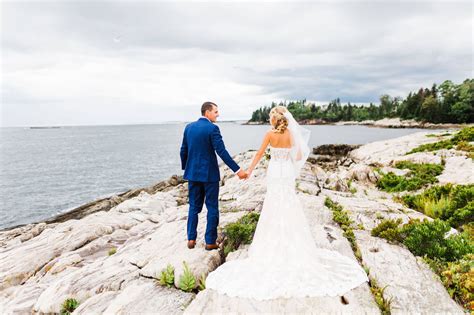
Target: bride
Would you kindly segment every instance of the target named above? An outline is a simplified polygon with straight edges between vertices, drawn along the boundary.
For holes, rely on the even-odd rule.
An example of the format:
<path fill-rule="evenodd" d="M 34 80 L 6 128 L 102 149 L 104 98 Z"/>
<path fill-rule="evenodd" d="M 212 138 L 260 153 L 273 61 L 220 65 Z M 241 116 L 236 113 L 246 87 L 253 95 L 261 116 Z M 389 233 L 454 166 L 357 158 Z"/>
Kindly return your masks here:
<path fill-rule="evenodd" d="M 230 296 L 265 300 L 279 298 L 323 296 L 339 296 L 369 280 L 366 273 L 357 262 L 335 251 L 316 247 L 307 221 L 295 189 L 295 181 L 309 154 L 308 144 L 310 132 L 299 125 L 284 106 L 276 106 L 270 112 L 271 130 L 267 132 L 260 148 L 247 171 L 250 175 L 269 144 L 271 157 L 266 174 L 267 189 L 261 213 L 252 242 L 249 249 L 247 258 L 234 260 L 225 263 L 209 274 L 206 280 L 206 287 Z"/>

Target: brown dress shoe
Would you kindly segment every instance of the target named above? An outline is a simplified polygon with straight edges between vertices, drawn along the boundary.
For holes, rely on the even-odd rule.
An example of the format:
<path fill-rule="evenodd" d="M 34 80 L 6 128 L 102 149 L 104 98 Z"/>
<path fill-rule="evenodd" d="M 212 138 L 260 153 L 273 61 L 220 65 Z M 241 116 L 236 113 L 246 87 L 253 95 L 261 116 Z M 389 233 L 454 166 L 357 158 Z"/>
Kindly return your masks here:
<path fill-rule="evenodd" d="M 218 249 L 219 247 L 219 245 L 217 244 L 206 244 L 205 247 L 206 250 L 211 250 Z"/>
<path fill-rule="evenodd" d="M 196 241 L 194 240 L 188 240 L 188 241 L 187 245 L 189 249 L 193 249 L 195 247 L 196 243 Z"/>

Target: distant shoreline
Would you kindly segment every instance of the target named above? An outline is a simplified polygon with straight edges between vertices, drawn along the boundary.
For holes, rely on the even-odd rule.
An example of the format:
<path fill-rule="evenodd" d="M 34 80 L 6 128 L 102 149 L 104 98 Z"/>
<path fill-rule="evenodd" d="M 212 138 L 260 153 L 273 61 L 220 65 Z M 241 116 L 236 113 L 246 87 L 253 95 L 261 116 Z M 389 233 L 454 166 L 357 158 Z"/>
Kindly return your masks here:
<path fill-rule="evenodd" d="M 373 127 L 382 128 L 414 128 L 433 129 L 456 128 L 462 128 L 474 124 L 463 124 L 441 123 L 440 124 L 419 122 L 414 120 L 401 120 L 398 118 L 394 118 L 390 119 L 386 118 L 380 120 L 348 121 L 328 122 L 321 120 L 302 120 L 298 122 L 302 125 L 333 125 L 338 126 L 353 125 L 357 125 Z M 249 121 L 243 124 L 246 125 L 269 125 L 269 123 L 257 122 L 251 122 Z"/>

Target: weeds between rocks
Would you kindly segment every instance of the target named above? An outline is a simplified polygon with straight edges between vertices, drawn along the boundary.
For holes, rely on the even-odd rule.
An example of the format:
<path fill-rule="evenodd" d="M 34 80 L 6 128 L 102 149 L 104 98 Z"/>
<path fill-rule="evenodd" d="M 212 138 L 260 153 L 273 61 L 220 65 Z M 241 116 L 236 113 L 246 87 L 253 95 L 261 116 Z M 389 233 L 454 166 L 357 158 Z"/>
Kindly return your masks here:
<path fill-rule="evenodd" d="M 392 297 L 387 299 L 384 295 L 384 291 L 386 287 L 380 288 L 374 278 L 370 276 L 370 269 L 364 264 L 360 250 L 357 244 L 353 229 L 354 222 L 349 218 L 348 212 L 344 210 L 342 206 L 326 197 L 324 204 L 333 212 L 333 219 L 344 231 L 343 235 L 346 237 L 350 244 L 356 258 L 368 275 L 370 290 L 374 297 L 374 299 L 383 315 L 387 315 L 391 314 L 391 307 Z"/>
<path fill-rule="evenodd" d="M 203 272 L 198 280 L 190 270 L 188 264 L 183 260 L 184 271 L 179 279 L 177 288 L 185 292 L 192 292 L 196 293 L 206 288 L 205 283 L 206 277 Z M 158 279 L 158 284 L 170 288 L 174 286 L 175 275 L 175 271 L 174 267 L 169 263 L 166 268 L 162 270 Z"/>
<path fill-rule="evenodd" d="M 76 299 L 72 298 L 67 298 L 63 303 L 61 307 L 60 314 L 61 315 L 69 315 L 79 306 L 79 302 Z"/>

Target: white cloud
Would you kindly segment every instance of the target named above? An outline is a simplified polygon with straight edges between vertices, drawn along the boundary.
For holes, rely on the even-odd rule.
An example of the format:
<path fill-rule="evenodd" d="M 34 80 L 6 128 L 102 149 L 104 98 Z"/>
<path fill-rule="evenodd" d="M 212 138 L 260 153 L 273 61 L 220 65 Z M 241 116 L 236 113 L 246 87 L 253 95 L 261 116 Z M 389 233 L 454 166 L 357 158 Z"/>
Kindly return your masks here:
<path fill-rule="evenodd" d="M 202 101 L 211 100 L 220 104 L 221 119 L 247 119 L 254 109 L 275 100 L 305 98 L 323 102 L 338 97 L 344 102 L 375 102 L 382 93 L 404 96 L 411 90 L 448 79 L 458 82 L 472 75 L 472 4 L 468 2 L 335 2 L 286 2 L 232 3 L 200 2 L 196 3 L 170 2 L 73 2 L 8 2 L 2 5 L 2 126 L 25 125 L 143 123 L 173 120 L 190 120 L 196 118 Z"/>

